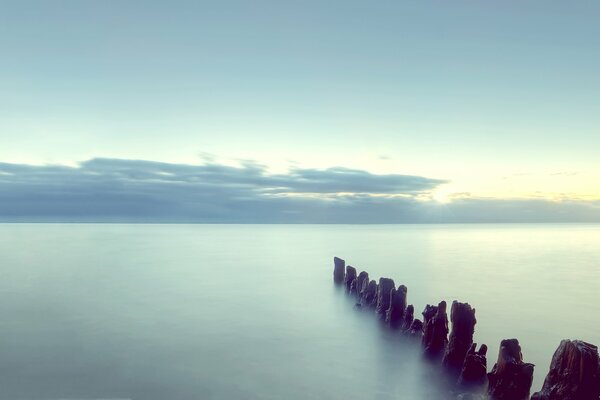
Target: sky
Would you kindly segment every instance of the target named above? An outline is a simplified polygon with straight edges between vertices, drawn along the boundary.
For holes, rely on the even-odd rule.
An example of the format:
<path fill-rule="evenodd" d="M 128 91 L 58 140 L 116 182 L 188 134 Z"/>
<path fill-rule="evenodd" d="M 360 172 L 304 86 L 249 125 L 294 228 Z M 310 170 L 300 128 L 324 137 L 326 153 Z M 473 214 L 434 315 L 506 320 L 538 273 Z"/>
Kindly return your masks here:
<path fill-rule="evenodd" d="M 125 219 L 230 222 L 511 222 L 600 221 L 600 11 L 598 1 L 352 1 L 58 1 L 0 1 L 0 220 Z"/>

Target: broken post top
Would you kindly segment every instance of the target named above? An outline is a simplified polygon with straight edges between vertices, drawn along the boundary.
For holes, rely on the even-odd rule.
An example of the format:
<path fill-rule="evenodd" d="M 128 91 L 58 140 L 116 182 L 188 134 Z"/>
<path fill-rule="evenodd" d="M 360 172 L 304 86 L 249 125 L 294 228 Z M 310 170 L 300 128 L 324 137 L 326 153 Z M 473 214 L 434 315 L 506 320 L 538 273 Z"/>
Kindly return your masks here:
<path fill-rule="evenodd" d="M 487 360 L 486 356 L 487 350 L 487 345 L 482 344 L 479 351 L 477 351 L 477 344 L 473 342 L 465 358 L 459 377 L 458 384 L 464 387 L 467 386 L 476 386 L 485 384 L 487 377 Z"/>
<path fill-rule="evenodd" d="M 529 363 L 524 363 L 519 343 L 517 339 L 506 339 L 501 341 L 498 358 L 497 362 L 488 376 L 489 383 L 488 388 L 488 393 L 492 399 L 521 400 L 529 399 L 529 395 L 533 379 L 534 365 Z"/>
<path fill-rule="evenodd" d="M 366 285 L 368 285 L 369 280 L 369 276 L 367 272 L 363 271 L 357 276 L 356 281 L 356 294 L 360 296 L 362 292 L 366 289 Z"/>
<path fill-rule="evenodd" d="M 598 400 L 600 396 L 600 368 L 598 350 L 596 346 L 580 340 L 562 340 L 552 359 L 549 371 L 546 377 L 541 391 L 536 393 L 532 396 L 532 400 Z"/>
<path fill-rule="evenodd" d="M 423 331 L 424 333 L 422 341 L 423 347 L 426 355 L 435 358 L 443 354 L 446 348 L 448 341 L 448 320 L 446 310 L 446 301 L 442 301 L 436 306 L 427 305 L 423 313 L 424 318 L 423 325 Z"/>
<path fill-rule="evenodd" d="M 380 277 L 377 294 L 377 298 L 376 311 L 379 316 L 384 317 L 390 306 L 391 291 L 395 289 L 395 284 L 393 280 L 389 278 Z"/>
<path fill-rule="evenodd" d="M 476 323 L 475 313 L 475 309 L 471 307 L 468 303 L 462 303 L 454 300 L 452 304 L 451 311 L 451 320 L 452 324 L 458 328 L 464 328 L 469 329 L 473 328 Z M 455 329 L 453 326 L 453 330 Z"/>
<path fill-rule="evenodd" d="M 452 330 L 450 334 L 447 348 L 443 360 L 443 365 L 456 373 L 460 371 L 469 350 L 472 344 L 476 321 L 475 316 L 475 310 L 467 303 L 462 303 L 455 300 L 452 304 L 451 311 Z"/>
<path fill-rule="evenodd" d="M 390 292 L 389 308 L 386 313 L 386 321 L 390 327 L 395 328 L 401 328 L 406 308 L 407 294 L 407 289 L 405 285 L 401 285 L 396 289 L 392 288 Z"/>
<path fill-rule="evenodd" d="M 334 270 L 333 274 L 334 282 L 339 284 L 343 282 L 344 281 L 345 273 L 345 262 L 342 258 L 334 257 Z"/>
<path fill-rule="evenodd" d="M 349 265 L 346 268 L 346 274 L 344 279 L 346 290 L 349 292 L 356 292 L 357 278 L 357 272 L 355 268 Z"/>
<path fill-rule="evenodd" d="M 518 339 L 505 339 L 501 341 L 499 353 L 497 363 L 500 366 L 510 362 L 518 364 L 523 364 L 523 358 L 520 345 Z"/>
<path fill-rule="evenodd" d="M 346 268 L 346 280 L 349 281 L 356 278 L 357 276 L 357 269 L 352 266 L 348 265 Z"/>

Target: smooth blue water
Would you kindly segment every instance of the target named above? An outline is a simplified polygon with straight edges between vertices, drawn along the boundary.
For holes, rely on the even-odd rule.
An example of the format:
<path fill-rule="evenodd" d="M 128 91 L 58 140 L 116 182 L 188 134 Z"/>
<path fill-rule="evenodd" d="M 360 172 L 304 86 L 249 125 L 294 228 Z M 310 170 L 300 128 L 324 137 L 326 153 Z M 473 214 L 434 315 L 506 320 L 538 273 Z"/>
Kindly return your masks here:
<path fill-rule="evenodd" d="M 562 338 L 580 338 L 600 345 L 600 225 L 135 225 L 103 224 L 1 224 L 0 235 L 0 399 L 101 398 L 168 399 L 441 399 L 436 372 L 420 360 L 420 347 L 379 326 L 372 315 L 354 310 L 352 301 L 332 285 L 332 257 L 336 254 L 373 277 L 386 276 L 408 286 L 408 298 L 419 314 L 426 303 L 457 299 L 471 303 L 477 310 L 476 341 L 489 344 L 489 368 L 494 363 L 501 338 L 516 337 L 521 341 L 525 360 L 536 364 L 535 390 L 540 387 L 555 348 Z"/>

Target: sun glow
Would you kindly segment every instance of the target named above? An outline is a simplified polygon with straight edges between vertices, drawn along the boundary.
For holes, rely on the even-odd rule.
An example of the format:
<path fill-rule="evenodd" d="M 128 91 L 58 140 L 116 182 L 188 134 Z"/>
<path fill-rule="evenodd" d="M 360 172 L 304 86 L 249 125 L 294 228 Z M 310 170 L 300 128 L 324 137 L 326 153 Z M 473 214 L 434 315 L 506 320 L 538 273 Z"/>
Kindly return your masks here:
<path fill-rule="evenodd" d="M 432 199 L 439 203 L 444 204 L 449 203 L 451 200 L 450 193 L 447 188 L 440 188 L 432 192 Z"/>

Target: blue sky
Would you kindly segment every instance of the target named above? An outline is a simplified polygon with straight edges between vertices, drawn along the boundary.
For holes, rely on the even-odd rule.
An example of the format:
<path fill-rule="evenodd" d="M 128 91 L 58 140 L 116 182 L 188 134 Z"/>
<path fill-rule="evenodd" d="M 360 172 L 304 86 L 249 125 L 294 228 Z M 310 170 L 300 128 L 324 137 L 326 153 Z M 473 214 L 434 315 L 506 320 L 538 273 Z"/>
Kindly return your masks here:
<path fill-rule="evenodd" d="M 293 169 L 318 170 L 344 168 L 374 175 L 414 176 L 441 182 L 416 194 L 395 190 L 395 195 L 410 195 L 422 204 L 429 199 L 446 207 L 453 203 L 496 202 L 527 204 L 541 201 L 581 219 L 597 217 L 600 194 L 600 165 L 597 154 L 600 147 L 600 3 L 593 1 L 564 2 L 384 1 L 234 1 L 212 2 L 190 1 L 3 1 L 0 16 L 0 161 L 12 165 L 84 167 L 87 160 L 106 159 L 143 160 L 181 165 L 204 165 L 208 154 L 213 164 L 244 169 L 242 159 L 264 165 L 264 174 L 294 174 Z M 390 192 L 362 191 L 364 181 L 356 177 L 356 188 L 344 188 L 346 196 L 380 196 Z M 0 180 L 0 197 L 12 193 L 22 176 L 13 175 L 11 182 Z M 571 210 L 574 202 L 585 208 L 585 218 Z M 382 206 L 370 206 L 371 214 L 390 212 Z M 44 208 L 33 203 L 28 212 Z M 304 195 L 316 202 L 317 193 Z M 297 201 L 303 194 L 289 193 Z"/>

